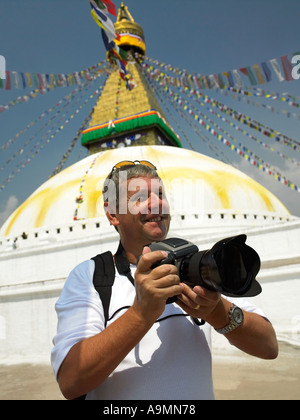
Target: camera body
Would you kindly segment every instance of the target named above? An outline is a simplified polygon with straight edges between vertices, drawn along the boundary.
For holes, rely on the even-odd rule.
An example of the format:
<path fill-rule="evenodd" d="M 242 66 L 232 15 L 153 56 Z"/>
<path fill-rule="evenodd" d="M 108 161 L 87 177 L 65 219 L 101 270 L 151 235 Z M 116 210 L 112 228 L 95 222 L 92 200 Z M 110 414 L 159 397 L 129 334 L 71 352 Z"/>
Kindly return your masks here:
<path fill-rule="evenodd" d="M 198 285 L 231 297 L 254 296 L 258 295 L 262 290 L 260 285 L 255 278 L 260 268 L 260 258 L 254 249 L 245 244 L 246 239 L 246 235 L 240 235 L 226 238 L 218 242 L 209 250 L 200 251 L 196 245 L 186 240 L 179 238 L 171 238 L 158 242 L 152 243 L 150 246 L 151 251 L 162 250 L 168 253 L 167 257 L 155 264 L 152 268 L 156 267 L 163 264 L 172 264 L 177 267 L 179 276 L 181 281 L 191 287 Z M 167 300 L 167 304 L 171 301 L 175 301 L 176 297 Z"/>

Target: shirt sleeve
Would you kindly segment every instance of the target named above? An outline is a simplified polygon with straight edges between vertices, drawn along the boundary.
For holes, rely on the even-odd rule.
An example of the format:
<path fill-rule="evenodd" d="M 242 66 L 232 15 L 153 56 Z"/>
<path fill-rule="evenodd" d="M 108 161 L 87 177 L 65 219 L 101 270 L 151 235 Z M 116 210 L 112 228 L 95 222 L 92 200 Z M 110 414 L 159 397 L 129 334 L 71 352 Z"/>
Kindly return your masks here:
<path fill-rule="evenodd" d="M 224 296 L 223 295 L 224 298 L 242 309 L 247 312 L 255 313 L 267 319 L 269 319 L 267 317 L 261 308 L 257 307 L 251 300 L 252 299 L 249 300 L 242 297 L 235 298 Z"/>
<path fill-rule="evenodd" d="M 62 363 L 70 350 L 75 344 L 99 333 L 104 329 L 104 317 L 102 304 L 99 296 L 93 284 L 94 260 L 88 260 L 78 265 L 70 274 L 65 284 L 61 294 L 55 306 L 58 318 L 57 333 L 53 340 L 54 346 L 51 353 L 51 363 L 56 377 Z"/>

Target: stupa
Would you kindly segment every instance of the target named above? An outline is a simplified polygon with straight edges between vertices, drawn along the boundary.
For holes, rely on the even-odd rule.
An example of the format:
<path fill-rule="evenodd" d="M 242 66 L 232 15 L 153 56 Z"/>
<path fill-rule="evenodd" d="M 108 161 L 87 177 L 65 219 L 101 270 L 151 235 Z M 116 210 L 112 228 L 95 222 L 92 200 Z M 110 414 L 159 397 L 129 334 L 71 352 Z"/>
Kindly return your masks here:
<path fill-rule="evenodd" d="M 296 342 L 300 341 L 293 325 L 294 309 L 300 284 L 300 247 L 299 243 L 300 223 L 272 193 L 249 177 L 231 166 L 196 152 L 183 148 L 178 136 L 172 128 L 143 75 L 139 62 L 135 58 L 135 52 L 145 54 L 146 49 L 144 31 L 134 20 L 126 7 L 122 2 L 115 27 L 120 36 L 118 44 L 129 53 L 128 71 L 134 83 L 134 88 L 130 90 L 123 86 L 117 67 L 113 67 L 96 105 L 89 125 L 82 133 L 82 145 L 88 148 L 91 154 L 53 177 L 43 184 L 22 204 L 17 208 L 0 229 L 0 341 L 1 349 L 0 360 L 48 360 L 56 327 L 56 317 L 54 306 L 70 270 L 80 262 L 108 249 L 115 252 L 119 236 L 108 223 L 103 212 L 101 192 L 103 182 L 113 165 L 122 160 L 149 160 L 155 164 L 164 182 L 171 206 L 172 222 L 170 235 L 183 237 L 197 244 L 200 249 L 207 249 L 223 237 L 241 233 L 247 233 L 249 244 L 259 252 L 263 264 L 259 279 L 265 292 L 259 298 L 282 337 Z M 281 299 L 282 289 L 289 290 L 289 300 L 284 304 Z M 281 308 L 285 308 L 284 316 L 277 311 L 279 299 Z"/>

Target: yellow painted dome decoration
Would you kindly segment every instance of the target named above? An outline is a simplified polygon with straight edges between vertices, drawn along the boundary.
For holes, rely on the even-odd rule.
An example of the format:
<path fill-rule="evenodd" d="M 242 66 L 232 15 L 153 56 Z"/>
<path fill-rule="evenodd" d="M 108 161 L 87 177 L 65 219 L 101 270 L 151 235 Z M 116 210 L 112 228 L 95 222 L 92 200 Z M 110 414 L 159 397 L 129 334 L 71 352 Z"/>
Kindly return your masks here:
<path fill-rule="evenodd" d="M 213 214 L 217 212 L 229 212 L 234 215 L 250 212 L 257 214 L 267 213 L 277 217 L 281 216 L 288 217 L 289 213 L 285 207 L 272 193 L 243 173 L 232 167 L 221 162 L 190 150 L 166 146 L 137 146 L 104 151 L 90 156 L 72 165 L 44 183 L 21 205 L 14 212 L 3 225 L 0 231 L 0 236 L 14 235 L 18 236 L 33 229 L 50 226 L 58 226 L 79 220 L 96 218 L 104 216 L 102 205 L 102 187 L 104 180 L 115 164 L 123 160 L 148 160 L 156 166 L 166 188 L 166 193 L 170 201 L 172 214 L 180 214 L 184 216 L 191 214 Z"/>

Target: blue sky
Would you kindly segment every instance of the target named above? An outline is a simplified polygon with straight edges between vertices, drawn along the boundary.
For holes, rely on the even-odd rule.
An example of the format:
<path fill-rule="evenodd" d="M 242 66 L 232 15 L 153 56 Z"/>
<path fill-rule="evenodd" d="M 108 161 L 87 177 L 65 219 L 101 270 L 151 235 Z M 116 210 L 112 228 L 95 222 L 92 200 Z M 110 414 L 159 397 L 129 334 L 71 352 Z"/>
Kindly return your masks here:
<path fill-rule="evenodd" d="M 147 2 L 128 0 L 125 2 L 136 21 L 143 27 L 146 38 L 147 56 L 193 73 L 210 74 L 236 69 L 300 51 L 300 0 L 154 0 Z M 99 29 L 91 17 L 88 0 L 12 0 L 8 1 L 0 0 L 0 55 L 5 56 L 7 70 L 34 73 L 74 73 L 105 59 L 105 52 Z M 21 204 L 51 174 L 72 141 L 82 123 L 95 103 L 95 98 L 91 98 L 67 126 L 27 165 L 17 174 L 0 194 L 0 225 L 16 206 Z M 12 138 L 45 111 L 71 92 L 72 88 L 59 88 L 26 103 L 17 105 L 0 114 L 0 146 Z M 264 111 L 260 108 L 208 91 L 210 95 L 269 126 L 299 141 L 299 120 L 286 117 L 279 113 Z M 300 194 L 282 185 L 272 177 L 262 173 L 224 148 L 226 158 L 277 195 L 293 214 L 300 216 Z M 0 173 L 0 183 L 17 167 L 22 158 L 17 152 L 28 139 L 34 137 L 29 150 L 47 130 L 41 131 L 42 123 L 35 122 L 34 126 L 19 138 L 6 150 L 0 150 L 0 166 L 6 166 Z M 299 167 L 273 153 L 268 154 L 255 146 L 256 153 L 275 166 L 289 179 L 293 181 L 300 187 Z M 287 92 L 300 98 L 300 79 L 292 82 L 274 82 L 264 85 L 264 89 L 277 92 Z M 11 100 L 28 92 L 22 89 L 6 90 L 0 88 L 0 105 L 5 105 Z M 207 154 L 211 153 L 193 131 L 188 128 L 186 132 L 195 150 Z M 73 113 L 105 79 L 101 78 L 94 82 L 90 90 L 78 98 L 79 103 L 68 110 Z M 67 166 L 87 155 L 78 142 L 67 162 Z M 281 145 L 277 150 L 299 161 L 299 151 L 293 151 Z M 248 141 L 235 132 L 234 136 L 239 141 Z M 293 107 L 292 112 L 300 114 L 300 110 Z M 278 102 L 273 104 L 280 110 L 281 106 Z M 17 158 L 7 163 L 15 153 Z M 262 140 L 273 144 L 265 136 Z M 114 1 L 118 8 L 122 2 Z M 183 141 L 184 148 L 190 146 Z M 175 127 L 171 118 L 169 123 Z"/>

